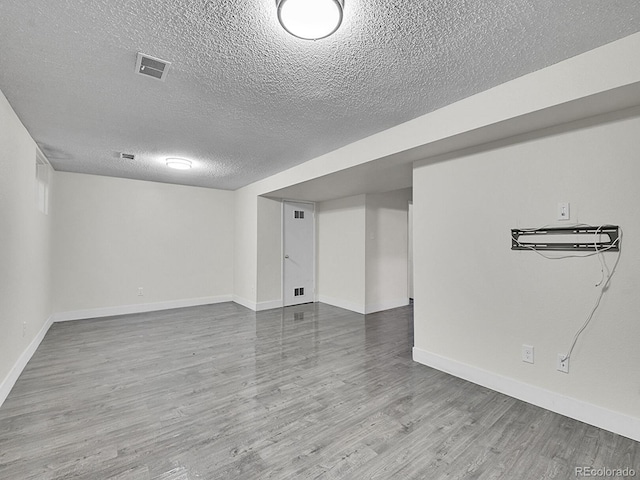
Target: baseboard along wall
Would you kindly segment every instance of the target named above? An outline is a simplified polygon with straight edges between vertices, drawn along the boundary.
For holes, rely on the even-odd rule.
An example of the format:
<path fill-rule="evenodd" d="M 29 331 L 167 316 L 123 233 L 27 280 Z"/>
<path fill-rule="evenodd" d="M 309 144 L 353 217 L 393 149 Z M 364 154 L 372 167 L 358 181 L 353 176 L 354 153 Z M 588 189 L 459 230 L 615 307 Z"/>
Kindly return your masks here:
<path fill-rule="evenodd" d="M 138 304 L 97 308 L 56 313 L 53 316 L 54 322 L 58 322 L 85 319 L 107 317 L 112 316 L 172 309 L 234 301 L 232 295 L 221 295 L 223 296 L 200 297 L 200 298 L 176 300 L 143 304 Z"/>
<path fill-rule="evenodd" d="M 343 308 L 361 314 L 369 314 L 404 306 L 409 305 L 410 301 L 408 297 L 374 304 L 361 304 L 323 295 L 317 295 L 317 301 L 341 308 Z"/>
<path fill-rule="evenodd" d="M 50 316 L 29 345 L 20 356 L 8 374 L 0 383 L 0 407 L 3 404 L 22 372 L 44 338 L 50 327 L 57 322 L 108 317 L 112 316 L 157 311 L 218 303 L 229 302 L 233 300 L 233 295 L 216 296 L 143 304 L 96 308 L 56 313 Z"/>
<path fill-rule="evenodd" d="M 636 441 L 640 441 L 640 419 L 588 403 L 581 400 L 541 388 L 470 365 L 459 362 L 418 348 L 413 346 L 413 359 L 417 362 L 479 385 L 562 415 L 629 438 Z"/>
<path fill-rule="evenodd" d="M 22 372 L 44 338 L 49 329 L 54 322 L 52 314 L 47 320 L 43 326 L 28 346 L 20 356 L 10 371 L 8 375 L 4 378 L 0 384 L 0 407 L 3 404 Z"/>

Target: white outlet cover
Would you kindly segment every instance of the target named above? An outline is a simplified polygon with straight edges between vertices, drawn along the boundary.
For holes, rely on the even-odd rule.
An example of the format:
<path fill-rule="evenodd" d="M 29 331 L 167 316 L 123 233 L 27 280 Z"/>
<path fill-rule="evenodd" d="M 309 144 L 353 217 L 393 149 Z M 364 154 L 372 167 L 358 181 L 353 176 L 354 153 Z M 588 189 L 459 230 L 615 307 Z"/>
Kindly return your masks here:
<path fill-rule="evenodd" d="M 570 359 L 568 358 L 564 360 L 566 355 L 564 354 L 559 353 L 558 355 L 557 364 L 557 370 L 564 373 L 569 373 L 569 361 Z"/>
<path fill-rule="evenodd" d="M 534 362 L 534 347 L 529 345 L 522 345 L 522 361 L 524 362 L 533 364 Z"/>

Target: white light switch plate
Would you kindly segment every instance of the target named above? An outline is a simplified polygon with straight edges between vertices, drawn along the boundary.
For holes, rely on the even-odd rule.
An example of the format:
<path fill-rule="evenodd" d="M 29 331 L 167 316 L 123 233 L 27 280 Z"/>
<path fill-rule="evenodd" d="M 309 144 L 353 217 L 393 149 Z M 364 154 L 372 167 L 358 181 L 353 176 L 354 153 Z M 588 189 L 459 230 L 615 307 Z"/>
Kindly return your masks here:
<path fill-rule="evenodd" d="M 557 220 L 563 221 L 565 220 L 569 220 L 570 218 L 570 203 L 568 202 L 559 202 L 557 206 Z"/>

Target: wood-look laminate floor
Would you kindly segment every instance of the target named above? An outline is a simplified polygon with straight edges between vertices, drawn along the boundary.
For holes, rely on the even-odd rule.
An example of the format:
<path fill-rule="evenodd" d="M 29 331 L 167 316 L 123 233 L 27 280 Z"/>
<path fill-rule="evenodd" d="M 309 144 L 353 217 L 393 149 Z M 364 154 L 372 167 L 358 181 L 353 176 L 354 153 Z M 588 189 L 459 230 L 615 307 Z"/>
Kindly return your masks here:
<path fill-rule="evenodd" d="M 146 479 L 169 480 L 206 479 L 528 479 L 575 479 L 575 467 L 633 468 L 640 477 L 639 443 L 533 406 L 415 363 L 410 359 L 413 340 L 411 306 L 365 316 L 318 303 L 256 313 L 232 303 L 223 304 L 109 318 L 54 324 L 0 410 L 0 478 L 16 480 L 39 479 Z"/>

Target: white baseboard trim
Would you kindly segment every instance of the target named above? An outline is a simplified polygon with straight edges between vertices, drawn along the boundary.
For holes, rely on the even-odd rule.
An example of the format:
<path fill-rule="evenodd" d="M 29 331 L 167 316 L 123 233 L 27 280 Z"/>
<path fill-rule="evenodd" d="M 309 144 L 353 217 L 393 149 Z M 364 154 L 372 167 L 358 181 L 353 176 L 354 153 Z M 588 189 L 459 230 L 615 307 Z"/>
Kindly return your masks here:
<path fill-rule="evenodd" d="M 235 295 L 233 297 L 233 302 L 237 303 L 241 305 L 254 311 L 262 311 L 277 308 L 283 308 L 283 300 L 276 300 L 257 302 L 257 303 Z"/>
<path fill-rule="evenodd" d="M 417 348 L 413 346 L 413 360 L 417 362 L 471 382 L 579 421 L 601 428 L 640 442 L 640 418 L 634 417 L 607 409 L 581 400 L 535 386 L 470 365 Z"/>
<path fill-rule="evenodd" d="M 368 314 L 382 311 L 409 305 L 410 302 L 408 297 L 391 301 L 374 304 L 367 304 L 365 307 L 365 313 Z"/>
<path fill-rule="evenodd" d="M 44 338 L 49 329 L 54 322 L 53 315 L 48 318 L 43 326 L 28 346 L 20 356 L 10 371 L 0 384 L 0 407 L 3 404 L 22 372 Z"/>
<path fill-rule="evenodd" d="M 278 300 L 266 301 L 258 302 L 257 305 L 256 311 L 261 311 L 273 309 L 278 308 L 282 308 L 283 306 L 283 301 L 284 300 L 280 299 Z"/>
<path fill-rule="evenodd" d="M 367 305 L 363 305 L 328 296 L 320 295 L 316 295 L 314 299 L 315 301 L 342 308 L 361 314 L 373 313 L 400 307 L 405 306 L 409 304 L 409 297 L 382 303 Z M 258 302 L 257 303 L 235 295 L 234 294 L 233 301 L 254 311 L 261 311 L 283 307 L 283 303 L 282 299 Z"/>
<path fill-rule="evenodd" d="M 52 321 L 57 322 L 106 317 L 120 315 L 148 312 L 195 306 L 205 305 L 218 303 L 229 302 L 233 300 L 232 295 L 224 295 L 220 296 L 216 296 L 176 300 L 161 302 L 108 307 L 96 308 L 89 309 L 55 313 Z"/>
<path fill-rule="evenodd" d="M 361 314 L 365 314 L 365 305 L 359 304 L 341 299 L 336 298 L 323 295 L 319 294 L 317 297 L 318 302 L 324 303 L 330 305 L 352 311 Z"/>
<path fill-rule="evenodd" d="M 368 304 L 364 305 L 351 302 L 336 298 L 323 295 L 317 295 L 317 301 L 341 308 L 342 308 L 361 314 L 368 314 L 409 305 L 409 297 L 391 301 L 373 304 Z"/>
<path fill-rule="evenodd" d="M 0 383 L 0 406 L 3 404 L 22 372 L 42 341 L 53 323 L 76 320 L 106 317 L 110 316 L 154 311 L 227 302 L 233 301 L 233 295 L 214 296 L 145 304 L 132 305 L 98 308 L 55 313 L 50 316 L 36 336 L 20 356 L 6 377 Z"/>
<path fill-rule="evenodd" d="M 250 309 L 254 311 L 257 311 L 257 303 L 238 296 L 233 294 L 232 300 L 233 302 Z"/>

